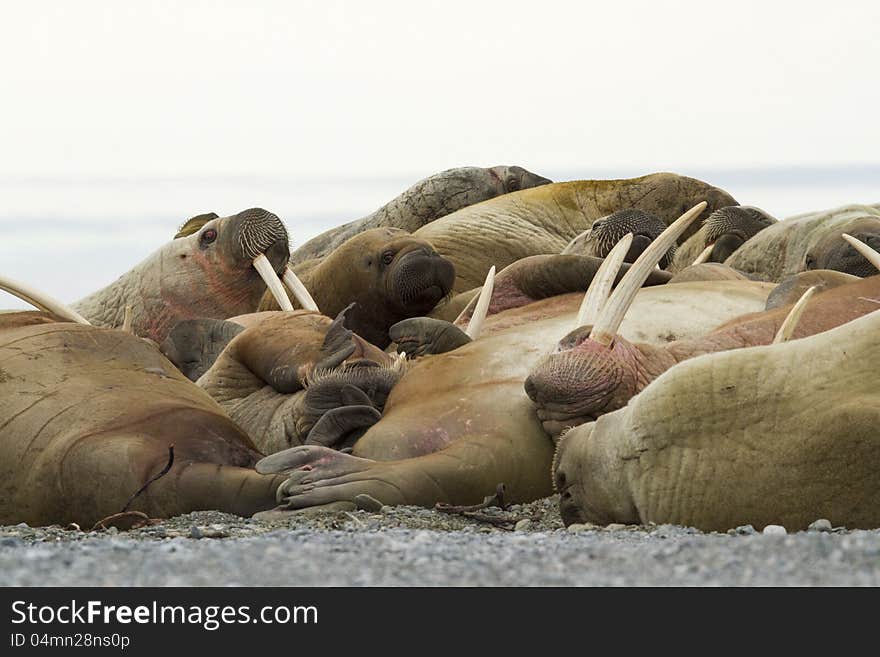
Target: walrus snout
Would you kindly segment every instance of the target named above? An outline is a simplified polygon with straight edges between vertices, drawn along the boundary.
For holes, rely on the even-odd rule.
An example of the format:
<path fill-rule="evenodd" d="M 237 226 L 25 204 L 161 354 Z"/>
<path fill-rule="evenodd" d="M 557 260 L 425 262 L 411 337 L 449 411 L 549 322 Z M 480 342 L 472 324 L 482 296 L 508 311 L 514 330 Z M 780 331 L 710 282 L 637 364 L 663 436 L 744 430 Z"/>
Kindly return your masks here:
<path fill-rule="evenodd" d="M 455 269 L 453 263 L 429 248 L 416 248 L 399 257 L 395 265 L 390 281 L 394 297 L 402 308 L 410 315 L 428 312 L 450 292 L 455 280 Z"/>
<path fill-rule="evenodd" d="M 265 254 L 277 272 L 282 272 L 289 259 L 289 243 L 287 231 L 283 223 L 277 215 L 261 208 L 253 208 L 243 211 L 234 216 L 232 222 L 232 240 L 238 254 L 242 259 L 250 263 L 255 258 L 261 254 Z"/>

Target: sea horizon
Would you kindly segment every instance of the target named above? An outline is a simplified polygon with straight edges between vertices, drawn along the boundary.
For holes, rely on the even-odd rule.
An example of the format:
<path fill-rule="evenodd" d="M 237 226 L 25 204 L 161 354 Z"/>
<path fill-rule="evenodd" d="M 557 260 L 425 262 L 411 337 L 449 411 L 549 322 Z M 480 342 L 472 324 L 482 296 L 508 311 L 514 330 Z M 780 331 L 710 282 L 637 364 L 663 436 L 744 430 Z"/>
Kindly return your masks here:
<path fill-rule="evenodd" d="M 224 216 L 249 207 L 263 207 L 278 214 L 288 227 L 293 249 L 329 228 L 366 216 L 431 172 L 411 174 L 315 176 L 271 175 L 21 175 L 0 175 L 0 236 L 0 272 L 70 303 L 114 281 L 173 236 L 179 226 L 190 216 L 212 211 Z M 723 169 L 715 167 L 657 168 L 699 178 L 728 191 L 740 204 L 758 206 L 779 219 L 851 203 L 872 204 L 880 203 L 880 164 L 836 166 L 784 166 Z M 556 181 L 632 177 L 652 172 L 640 167 L 531 169 Z M 28 308 L 26 303 L 0 291 L 0 308 Z"/>

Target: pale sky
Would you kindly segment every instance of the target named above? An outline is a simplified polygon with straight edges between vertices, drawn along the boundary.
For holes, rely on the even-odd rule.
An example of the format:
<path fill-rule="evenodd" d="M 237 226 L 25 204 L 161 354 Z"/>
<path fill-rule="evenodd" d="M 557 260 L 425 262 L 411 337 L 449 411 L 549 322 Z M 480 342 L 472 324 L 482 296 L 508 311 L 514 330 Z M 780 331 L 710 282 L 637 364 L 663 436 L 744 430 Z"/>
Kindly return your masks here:
<path fill-rule="evenodd" d="M 3 3 L 0 22 L 3 99 L 0 109 L 0 176 L 285 175 L 312 176 L 428 173 L 459 165 L 521 164 L 535 171 L 632 166 L 655 170 L 701 166 L 729 168 L 774 165 L 876 164 L 880 145 L 878 65 L 880 61 L 880 2 L 585 2 L 519 1 L 223 2 L 131 2 L 78 0 L 74 2 Z"/>

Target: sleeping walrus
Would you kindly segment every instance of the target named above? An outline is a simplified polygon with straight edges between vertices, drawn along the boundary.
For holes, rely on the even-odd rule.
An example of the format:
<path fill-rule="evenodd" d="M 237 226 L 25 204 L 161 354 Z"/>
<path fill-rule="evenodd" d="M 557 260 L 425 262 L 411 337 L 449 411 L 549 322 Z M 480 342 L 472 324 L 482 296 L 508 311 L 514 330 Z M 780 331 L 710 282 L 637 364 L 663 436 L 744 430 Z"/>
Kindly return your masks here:
<path fill-rule="evenodd" d="M 282 479 L 260 475 L 251 468 L 261 456 L 249 439 L 208 395 L 181 375 L 152 344 L 127 332 L 75 323 L 70 313 L 20 312 L 0 314 L 0 524 L 28 523 L 34 525 L 77 523 L 87 528 L 100 519 L 119 512 L 138 490 L 169 463 L 169 449 L 173 444 L 173 466 L 131 503 L 130 509 L 141 511 L 152 517 L 166 517 L 195 510 L 216 509 L 247 516 L 275 505 L 275 490 Z"/>

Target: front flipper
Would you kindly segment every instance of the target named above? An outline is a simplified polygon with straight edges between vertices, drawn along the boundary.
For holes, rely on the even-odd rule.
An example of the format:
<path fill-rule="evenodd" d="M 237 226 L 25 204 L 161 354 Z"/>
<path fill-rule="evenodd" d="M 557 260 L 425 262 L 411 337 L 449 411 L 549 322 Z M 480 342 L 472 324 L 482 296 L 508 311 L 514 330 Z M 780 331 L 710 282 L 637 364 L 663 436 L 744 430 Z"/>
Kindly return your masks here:
<path fill-rule="evenodd" d="M 443 320 L 426 317 L 417 317 L 400 321 L 389 328 L 389 335 L 392 341 L 396 343 L 398 353 L 405 353 L 410 358 L 432 354 L 438 354 L 451 351 L 471 342 L 471 338 L 462 330 L 450 322 Z"/>
<path fill-rule="evenodd" d="M 377 423 L 381 418 L 381 412 L 375 408 L 370 398 L 360 389 L 352 385 L 345 385 L 339 392 L 339 404 L 332 405 L 314 424 L 308 434 L 305 444 L 343 449 L 350 448 L 366 431 L 371 426 Z M 315 408 L 312 400 L 311 408 Z"/>
<path fill-rule="evenodd" d="M 243 326 L 231 321 L 203 318 L 182 321 L 176 324 L 160 347 L 163 354 L 191 381 L 195 381 L 211 367 L 229 342 L 240 333 L 245 330 Z"/>

